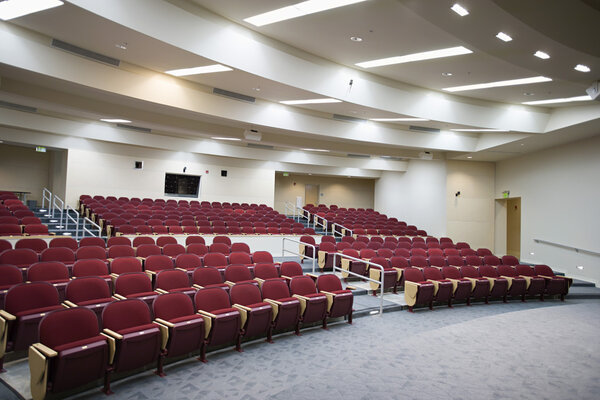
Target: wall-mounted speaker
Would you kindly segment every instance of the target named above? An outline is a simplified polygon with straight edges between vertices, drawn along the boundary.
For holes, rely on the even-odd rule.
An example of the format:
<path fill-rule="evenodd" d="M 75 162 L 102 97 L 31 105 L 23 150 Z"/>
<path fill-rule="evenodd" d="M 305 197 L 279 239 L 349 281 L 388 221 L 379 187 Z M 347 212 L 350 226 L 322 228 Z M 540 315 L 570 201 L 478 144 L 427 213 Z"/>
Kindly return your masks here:
<path fill-rule="evenodd" d="M 221 176 L 223 177 L 227 177 L 227 170 L 221 170 Z"/>
<path fill-rule="evenodd" d="M 134 168 L 137 169 L 143 169 L 143 161 L 135 161 L 134 164 Z"/>

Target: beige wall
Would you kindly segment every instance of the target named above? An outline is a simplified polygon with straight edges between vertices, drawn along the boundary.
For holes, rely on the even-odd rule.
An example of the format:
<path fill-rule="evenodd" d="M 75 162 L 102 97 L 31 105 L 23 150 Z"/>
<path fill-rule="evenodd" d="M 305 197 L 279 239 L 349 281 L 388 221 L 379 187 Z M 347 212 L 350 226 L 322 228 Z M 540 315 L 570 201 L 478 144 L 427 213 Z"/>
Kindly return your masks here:
<path fill-rule="evenodd" d="M 0 144 L 0 190 L 10 190 L 32 192 L 27 196 L 27 200 L 36 200 L 41 205 L 41 201 L 43 188 L 49 186 L 49 172 L 51 164 L 49 152 L 43 153 L 36 152 L 35 148 L 29 147 L 14 146 L 6 144 Z"/>
<path fill-rule="evenodd" d="M 446 180 L 446 196 L 447 236 L 455 241 L 463 241 L 469 243 L 473 249 L 483 247 L 494 250 L 494 217 L 495 163 L 485 162 L 447 161 L 446 166 L 447 173 Z M 460 196 L 454 195 L 460 190 Z"/>
<path fill-rule="evenodd" d="M 329 177 L 291 174 L 285 178 L 282 173 L 278 172 L 275 176 L 275 209 L 280 212 L 285 213 L 285 202 L 290 202 L 295 205 L 297 196 L 302 197 L 302 203 L 304 206 L 305 184 L 320 185 L 320 203 L 329 205 L 335 204 L 341 207 L 368 208 L 373 208 L 374 204 L 374 180 L 370 179 L 364 179 L 337 177 Z"/>

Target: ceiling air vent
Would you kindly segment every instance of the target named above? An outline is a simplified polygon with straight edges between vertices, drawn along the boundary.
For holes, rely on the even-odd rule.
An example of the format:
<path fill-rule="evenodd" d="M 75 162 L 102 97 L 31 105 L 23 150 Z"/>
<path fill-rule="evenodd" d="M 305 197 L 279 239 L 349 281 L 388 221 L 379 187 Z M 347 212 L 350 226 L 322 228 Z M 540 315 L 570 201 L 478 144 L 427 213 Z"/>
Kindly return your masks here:
<path fill-rule="evenodd" d="M 358 154 L 354 154 L 348 153 L 347 156 L 353 158 L 370 158 L 370 155 Z"/>
<path fill-rule="evenodd" d="M 251 143 L 247 143 L 247 147 L 260 149 L 273 150 L 274 148 L 274 146 L 268 145 L 259 144 Z"/>
<path fill-rule="evenodd" d="M 152 129 L 148 128 L 131 125 L 123 124 L 116 124 L 116 126 L 120 128 L 132 130 L 140 132 L 150 133 Z"/>
<path fill-rule="evenodd" d="M 100 62 L 118 67 L 120 64 L 120 60 L 97 53 L 56 39 L 52 39 L 52 46 L 80 56 Z"/>
<path fill-rule="evenodd" d="M 37 112 L 37 108 L 32 107 L 14 103 L 2 101 L 0 101 L 0 107 L 7 108 L 20 111 L 35 113 Z"/>
<path fill-rule="evenodd" d="M 217 88 L 213 88 L 213 93 L 219 95 L 237 100 L 238 100 L 251 103 L 255 103 L 256 98 L 249 96 L 233 92 L 222 89 Z"/>
<path fill-rule="evenodd" d="M 337 120 L 352 122 L 365 122 L 365 119 L 358 118 L 354 117 L 337 114 L 333 114 L 333 118 Z"/>
<path fill-rule="evenodd" d="M 418 126 L 411 125 L 410 127 L 409 125 L 409 129 L 415 131 L 429 132 L 434 133 L 439 133 L 441 129 Z"/>

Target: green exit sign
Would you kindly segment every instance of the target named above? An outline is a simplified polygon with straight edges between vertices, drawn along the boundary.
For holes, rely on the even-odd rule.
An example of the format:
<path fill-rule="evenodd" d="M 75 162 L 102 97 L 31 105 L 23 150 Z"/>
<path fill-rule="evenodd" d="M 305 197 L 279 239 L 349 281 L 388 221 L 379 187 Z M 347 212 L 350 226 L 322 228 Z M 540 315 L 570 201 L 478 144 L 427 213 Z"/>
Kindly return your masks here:
<path fill-rule="evenodd" d="M 283 176 L 285 177 L 289 176 L 289 172 L 283 172 Z"/>
<path fill-rule="evenodd" d="M 42 146 L 37 146 L 36 148 L 36 152 L 41 152 L 45 153 L 46 152 L 46 148 Z"/>

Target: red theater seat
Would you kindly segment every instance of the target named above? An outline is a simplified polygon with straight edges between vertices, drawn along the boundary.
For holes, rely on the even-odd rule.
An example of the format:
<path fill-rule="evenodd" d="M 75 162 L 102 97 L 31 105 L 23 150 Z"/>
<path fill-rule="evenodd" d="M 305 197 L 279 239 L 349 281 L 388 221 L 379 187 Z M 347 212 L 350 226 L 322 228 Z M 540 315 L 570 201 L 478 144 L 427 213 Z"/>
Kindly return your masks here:
<path fill-rule="evenodd" d="M 416 268 L 410 267 L 403 270 L 405 293 L 405 299 L 408 306 L 409 312 L 413 312 L 413 307 L 416 305 L 423 304 L 428 305 L 431 310 L 432 306 L 432 303 L 435 297 L 435 287 L 433 283 L 425 280 L 422 270 Z"/>
<path fill-rule="evenodd" d="M 296 335 L 299 335 L 300 311 L 300 302 L 297 298 L 291 297 L 288 286 L 285 282 L 275 279 L 265 281 L 262 286 L 262 292 L 263 300 L 271 305 L 273 314 L 273 329 L 276 330 L 294 328 Z"/>
<path fill-rule="evenodd" d="M 294 276 L 290 282 L 290 291 L 293 297 L 297 298 L 301 304 L 301 322 L 304 324 L 312 323 L 321 321 L 324 329 L 327 329 L 327 299 L 326 295 L 318 292 L 312 278 L 308 276 Z"/>
<path fill-rule="evenodd" d="M 351 290 L 344 290 L 338 277 L 333 274 L 323 274 L 318 277 L 316 284 L 319 293 L 324 293 L 327 297 L 327 315 L 331 318 L 335 318 L 347 316 L 349 324 L 352 324 L 352 318 L 353 294 Z"/>
<path fill-rule="evenodd" d="M 242 335 L 245 337 L 253 337 L 267 335 L 267 342 L 272 342 L 271 336 L 272 330 L 272 309 L 270 304 L 262 301 L 260 289 L 255 285 L 248 283 L 237 283 L 231 287 L 230 292 L 231 301 L 236 309 L 240 312 L 242 324 L 241 323 Z"/>

